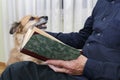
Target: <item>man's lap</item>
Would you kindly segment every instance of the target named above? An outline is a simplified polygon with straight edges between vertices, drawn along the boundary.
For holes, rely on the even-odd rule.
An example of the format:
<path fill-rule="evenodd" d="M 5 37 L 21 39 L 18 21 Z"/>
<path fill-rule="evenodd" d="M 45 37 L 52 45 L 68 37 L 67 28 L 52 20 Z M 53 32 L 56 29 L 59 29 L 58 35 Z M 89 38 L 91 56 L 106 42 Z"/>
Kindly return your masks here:
<path fill-rule="evenodd" d="M 59 73 L 55 72 L 47 66 L 45 65 L 38 65 L 32 62 L 25 61 L 23 62 L 19 62 L 11 65 L 5 70 L 1 76 L 1 79 L 0 80 L 42 80 L 40 79 L 45 80 L 88 80 L 83 77 L 73 76 L 63 73 Z"/>

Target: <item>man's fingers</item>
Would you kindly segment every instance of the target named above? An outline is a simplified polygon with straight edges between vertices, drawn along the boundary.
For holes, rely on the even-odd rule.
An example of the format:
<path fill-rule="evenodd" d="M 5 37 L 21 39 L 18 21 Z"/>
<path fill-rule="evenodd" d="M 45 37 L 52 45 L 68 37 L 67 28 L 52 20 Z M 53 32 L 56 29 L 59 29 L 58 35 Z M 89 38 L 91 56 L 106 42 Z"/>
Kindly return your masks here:
<path fill-rule="evenodd" d="M 50 65 L 48 64 L 60 67 L 66 67 L 65 63 L 66 65 L 65 61 L 59 60 L 50 60 L 46 61 L 47 64 Z"/>
<path fill-rule="evenodd" d="M 47 65 L 56 72 L 59 72 L 66 73 L 70 74 L 69 70 L 68 70 L 64 68 L 57 67 L 52 65 Z"/>

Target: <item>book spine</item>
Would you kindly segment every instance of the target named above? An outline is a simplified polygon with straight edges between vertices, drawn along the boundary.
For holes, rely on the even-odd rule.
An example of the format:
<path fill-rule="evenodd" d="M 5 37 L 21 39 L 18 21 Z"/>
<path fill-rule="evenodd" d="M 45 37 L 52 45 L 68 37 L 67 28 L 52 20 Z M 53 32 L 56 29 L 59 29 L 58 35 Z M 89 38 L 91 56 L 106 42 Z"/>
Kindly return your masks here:
<path fill-rule="evenodd" d="M 49 58 L 44 57 L 33 52 L 23 48 L 20 52 L 25 53 L 23 54 L 29 55 L 38 59 L 45 61 L 49 59 Z"/>

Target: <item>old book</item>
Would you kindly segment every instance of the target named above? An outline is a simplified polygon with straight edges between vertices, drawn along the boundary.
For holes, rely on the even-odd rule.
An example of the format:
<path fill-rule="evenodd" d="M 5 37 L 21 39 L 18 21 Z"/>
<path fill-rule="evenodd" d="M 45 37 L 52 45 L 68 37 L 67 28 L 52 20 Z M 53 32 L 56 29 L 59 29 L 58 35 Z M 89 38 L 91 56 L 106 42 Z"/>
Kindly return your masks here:
<path fill-rule="evenodd" d="M 57 39 L 45 32 L 35 27 L 33 28 L 28 30 L 27 35 L 26 33 L 25 37 L 23 41 L 23 44 L 21 46 L 21 52 L 28 55 L 32 56 L 41 60 L 45 61 L 49 59 L 65 60 L 71 60 L 76 59 L 79 55 L 80 57 L 80 52 L 79 50 L 69 46 L 63 43 Z"/>

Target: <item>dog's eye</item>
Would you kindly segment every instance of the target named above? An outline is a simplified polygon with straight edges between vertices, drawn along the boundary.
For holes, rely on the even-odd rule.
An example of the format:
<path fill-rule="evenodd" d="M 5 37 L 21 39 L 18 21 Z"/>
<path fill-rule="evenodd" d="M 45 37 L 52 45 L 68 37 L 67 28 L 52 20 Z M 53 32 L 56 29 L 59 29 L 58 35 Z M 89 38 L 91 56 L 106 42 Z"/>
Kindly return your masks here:
<path fill-rule="evenodd" d="M 28 20 L 34 20 L 36 18 L 32 17 Z"/>

